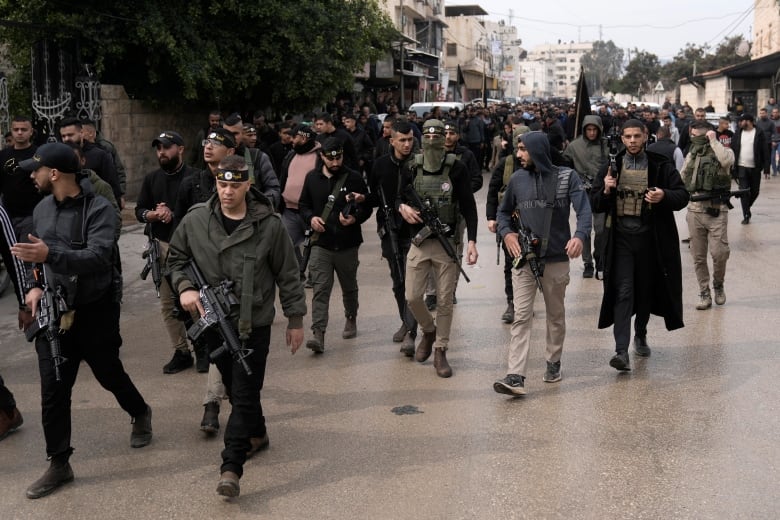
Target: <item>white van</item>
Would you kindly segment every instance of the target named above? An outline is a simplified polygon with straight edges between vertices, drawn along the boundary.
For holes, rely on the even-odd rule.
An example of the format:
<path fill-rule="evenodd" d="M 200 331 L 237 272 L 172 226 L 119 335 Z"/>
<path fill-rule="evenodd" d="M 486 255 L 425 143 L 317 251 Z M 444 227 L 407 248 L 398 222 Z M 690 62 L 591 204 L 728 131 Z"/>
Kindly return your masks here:
<path fill-rule="evenodd" d="M 464 110 L 464 104 L 460 102 L 419 102 L 411 105 L 408 110 L 416 113 L 418 117 L 422 117 L 426 113 L 431 112 L 434 107 L 441 107 L 442 115 L 446 115 L 450 109 L 454 108 L 461 112 Z"/>

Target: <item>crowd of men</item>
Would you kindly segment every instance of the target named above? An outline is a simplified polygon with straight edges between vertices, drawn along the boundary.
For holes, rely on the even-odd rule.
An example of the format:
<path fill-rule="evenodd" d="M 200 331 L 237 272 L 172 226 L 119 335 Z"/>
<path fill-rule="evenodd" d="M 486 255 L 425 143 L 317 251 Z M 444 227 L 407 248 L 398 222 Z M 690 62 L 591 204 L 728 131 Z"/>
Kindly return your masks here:
<path fill-rule="evenodd" d="M 536 292 L 543 294 L 547 327 L 544 382 L 559 383 L 566 327 L 564 302 L 572 260 L 583 255 L 583 277 L 604 280 L 598 328 L 612 327 L 616 346 L 608 365 L 622 372 L 630 371 L 631 318 L 635 356 L 649 357 L 648 324 L 651 313 L 662 317 L 668 331 L 683 327 L 681 247 L 673 213 L 687 206 L 688 234 L 699 292 L 698 311 L 726 303 L 727 220 L 733 180 L 738 182 L 744 225 L 750 223 L 762 176 L 777 175 L 780 111 L 772 100 L 757 116 L 740 112 L 735 133 L 727 116 L 714 128 L 706 119 L 708 109 L 621 107 L 606 103 L 578 122 L 574 105 L 469 106 L 462 112 L 400 115 L 392 103 L 381 121 L 372 105 L 333 104 L 332 110 L 270 125 L 259 111 L 246 123 L 241 115 L 212 112 L 192 143 L 172 129 L 148 137 L 160 167 L 144 177 L 134 211 L 149 240 L 145 256 L 160 298 L 161 315 L 173 353 L 162 372 L 173 375 L 191 367 L 208 374 L 200 429 L 209 436 L 218 433 L 221 401 L 231 402 L 217 490 L 221 496 L 238 497 L 244 462 L 270 445 L 260 401 L 277 295 L 288 324 L 285 340 L 294 354 L 302 344 L 319 356 L 325 353 L 331 294 L 336 277 L 342 289 L 343 341 L 358 336 L 358 273 L 363 224 L 374 214 L 401 326 L 387 340 L 401 344 L 400 353 L 423 364 L 432 356 L 435 375 L 447 379 L 455 373 L 447 358 L 459 279 L 469 279 L 461 264 L 476 265 L 478 212 L 474 194 L 483 187 L 483 173 L 490 173 L 484 219 L 503 251 L 506 309 L 500 319 L 511 326 L 506 375 L 492 384 L 496 393 L 524 395 Z M 118 244 L 127 175 L 114 147 L 97 132 L 94 122 L 68 118 L 58 124 L 61 141 L 35 147 L 30 117 L 13 118 L 9 145 L 0 152 L 0 215 L 3 261 L 12 277 L 19 306 L 18 325 L 35 344 L 40 373 L 44 433 L 49 469 L 26 490 L 29 498 L 40 498 L 73 480 L 70 421 L 71 391 L 82 359 L 132 419 L 130 446 L 142 448 L 152 440 L 152 412 L 119 361 L 122 275 Z M 24 419 L 0 377 L 0 440 L 20 427 Z M 304 286 L 312 289 L 309 339 L 302 329 L 307 307 Z M 568 222 L 572 208 L 577 216 L 574 230 Z M 707 255 L 713 258 L 711 281 Z"/>

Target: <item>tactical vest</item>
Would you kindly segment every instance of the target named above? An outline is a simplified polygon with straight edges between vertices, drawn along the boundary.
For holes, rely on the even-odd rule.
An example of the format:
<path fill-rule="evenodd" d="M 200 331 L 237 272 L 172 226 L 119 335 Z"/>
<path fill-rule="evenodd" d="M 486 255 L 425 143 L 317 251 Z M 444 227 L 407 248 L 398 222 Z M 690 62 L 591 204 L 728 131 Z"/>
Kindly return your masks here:
<path fill-rule="evenodd" d="M 502 185 L 498 192 L 498 202 L 500 207 L 503 200 L 507 187 L 512 175 L 515 171 L 514 158 L 511 154 L 506 158 L 502 180 Z"/>
<path fill-rule="evenodd" d="M 641 216 L 642 207 L 644 196 L 647 190 L 647 186 L 648 170 L 628 170 L 624 169 L 620 174 L 619 183 L 617 187 L 617 197 L 616 204 L 618 217 L 629 216 L 633 216 L 637 217 Z"/>
<path fill-rule="evenodd" d="M 457 159 L 455 154 L 447 153 L 439 175 L 423 174 L 423 154 L 415 154 L 415 162 L 417 169 L 417 174 L 414 180 L 414 188 L 424 202 L 429 199 L 432 208 L 441 221 L 454 229 L 457 221 L 458 209 L 457 200 L 454 196 L 453 189 L 449 174 L 452 167 Z"/>
<path fill-rule="evenodd" d="M 729 172 L 721 167 L 720 163 L 711 147 L 707 146 L 704 152 L 689 159 L 689 164 L 683 172 L 683 179 L 686 189 L 692 193 L 698 191 L 708 191 L 729 189 L 731 185 L 731 180 Z"/>

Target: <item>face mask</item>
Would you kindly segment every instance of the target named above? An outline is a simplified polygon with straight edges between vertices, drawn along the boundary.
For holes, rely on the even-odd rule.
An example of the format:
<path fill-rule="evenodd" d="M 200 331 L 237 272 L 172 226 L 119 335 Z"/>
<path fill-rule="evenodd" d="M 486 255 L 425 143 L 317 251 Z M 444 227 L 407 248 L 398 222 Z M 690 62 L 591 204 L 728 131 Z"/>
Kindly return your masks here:
<path fill-rule="evenodd" d="M 445 141 L 443 137 L 429 138 L 423 138 L 422 148 L 423 150 L 423 170 L 430 172 L 438 172 L 441 167 L 445 154 Z"/>
<path fill-rule="evenodd" d="M 700 146 L 706 145 L 709 141 L 708 137 L 705 135 L 701 135 L 703 136 L 695 136 L 691 138 L 691 142 L 693 145 Z"/>

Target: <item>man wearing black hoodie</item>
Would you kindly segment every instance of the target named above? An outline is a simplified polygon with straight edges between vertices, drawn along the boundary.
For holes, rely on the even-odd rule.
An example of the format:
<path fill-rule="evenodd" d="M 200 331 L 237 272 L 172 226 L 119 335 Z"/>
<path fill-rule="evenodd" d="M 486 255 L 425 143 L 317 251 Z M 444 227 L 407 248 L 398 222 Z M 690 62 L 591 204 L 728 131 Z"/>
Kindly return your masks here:
<path fill-rule="evenodd" d="M 547 326 L 547 365 L 543 381 L 553 383 L 561 380 L 561 357 L 565 335 L 565 313 L 564 302 L 566 287 L 569 282 L 569 260 L 581 256 L 584 241 L 591 231 L 591 210 L 579 176 L 571 168 L 557 167 L 552 164 L 549 141 L 543 132 L 535 131 L 521 135 L 516 154 L 521 166 L 512 176 L 497 215 L 499 232 L 510 255 L 517 260 L 517 265 L 512 271 L 514 307 L 515 311 L 509 350 L 507 376 L 493 384 L 495 392 L 511 395 L 524 395 L 527 362 L 530 346 L 534 301 L 538 287 L 543 291 Z M 521 232 L 538 236 L 538 244 L 531 250 L 519 240 Z M 577 228 L 572 238 L 569 223 L 570 207 L 574 207 L 577 217 Z M 532 270 L 537 262 L 541 272 L 538 279 Z"/>

